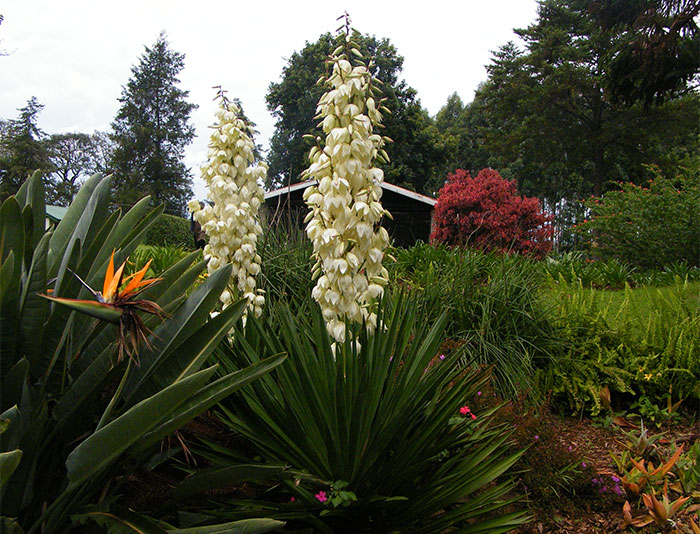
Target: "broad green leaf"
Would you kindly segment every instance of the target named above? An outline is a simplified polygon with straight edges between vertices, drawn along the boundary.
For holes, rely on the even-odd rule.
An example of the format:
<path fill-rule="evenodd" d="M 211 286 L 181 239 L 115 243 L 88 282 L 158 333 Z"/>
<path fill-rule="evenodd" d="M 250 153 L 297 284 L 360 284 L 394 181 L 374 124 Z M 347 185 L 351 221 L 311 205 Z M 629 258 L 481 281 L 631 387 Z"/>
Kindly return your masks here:
<path fill-rule="evenodd" d="M 154 521 L 147 517 L 126 508 L 113 505 L 106 509 L 96 509 L 83 513 L 72 516 L 73 523 L 84 524 L 91 520 L 100 526 L 106 528 L 107 534 L 165 534 L 167 531 L 160 526 Z"/>
<path fill-rule="evenodd" d="M 225 376 L 206 386 L 190 398 L 180 404 L 177 410 L 173 410 L 169 418 L 162 421 L 160 425 L 142 437 L 132 452 L 134 454 L 141 452 L 182 426 L 191 419 L 210 408 L 242 387 L 264 375 L 284 361 L 286 355 L 277 355 L 258 362 L 243 369 Z"/>
<path fill-rule="evenodd" d="M 44 298 L 73 310 L 113 324 L 118 324 L 123 312 L 120 308 L 114 305 L 106 303 L 102 303 L 94 300 L 82 300 L 56 297 L 52 297 L 45 295 L 40 295 Z"/>
<path fill-rule="evenodd" d="M 195 290 L 173 316 L 156 329 L 150 337 L 151 349 L 143 351 L 139 356 L 140 360 L 140 365 L 131 375 L 127 383 L 125 399 L 140 398 L 144 395 L 141 388 L 167 359 L 168 355 L 193 334 L 205 322 L 229 279 L 231 271 L 231 265 L 220 268 L 208 277 L 207 281 Z"/>
<path fill-rule="evenodd" d="M 4 262 L 10 252 L 14 252 L 14 267 L 12 276 L 12 280 L 18 280 L 22 271 L 22 261 L 24 257 L 25 241 L 25 231 L 22 214 L 21 207 L 14 197 L 9 197 L 0 207 L 0 258 Z"/>
<path fill-rule="evenodd" d="M 32 236 L 30 244 L 35 248 L 39 241 L 45 233 L 45 220 L 46 216 L 45 203 L 45 189 L 41 171 L 35 171 L 30 178 L 23 183 L 16 195 L 15 195 L 22 208 L 30 204 L 32 211 Z"/>
<path fill-rule="evenodd" d="M 232 328 L 235 322 L 240 319 L 248 301 L 244 299 L 234 304 L 206 323 L 186 340 L 177 350 L 173 351 L 161 367 L 161 371 L 154 376 L 153 384 L 157 387 L 162 387 L 181 379 L 197 371 L 207 360 L 211 353 Z"/>
<path fill-rule="evenodd" d="M 95 174 L 85 181 L 62 219 L 59 223 L 54 231 L 50 242 L 48 259 L 50 276 L 55 276 L 60 261 L 63 257 L 66 249 L 77 224 L 86 208 L 95 189 L 104 179 L 101 174 Z"/>
<path fill-rule="evenodd" d="M 12 291 L 16 290 L 17 284 L 17 280 L 13 279 L 14 267 L 14 252 L 10 250 L 8 255 L 0 261 L 2 261 L 0 268 L 0 306 L 5 299 L 5 295 L 9 295 Z"/>
<path fill-rule="evenodd" d="M 0 397 L 0 412 L 4 412 L 15 405 L 19 405 L 21 400 L 22 391 L 27 380 L 29 369 L 29 363 L 26 358 L 22 358 L 16 363 L 2 379 L 2 394 Z"/>
<path fill-rule="evenodd" d="M 8 517 L 0 516 L 0 531 L 4 534 L 24 534 L 24 531 L 19 525 L 16 521 Z"/>
<path fill-rule="evenodd" d="M 211 367 L 184 379 L 133 406 L 125 413 L 90 436 L 73 450 L 68 457 L 66 464 L 69 480 L 74 484 L 82 481 L 98 472 L 112 462 L 129 447 L 139 440 L 147 432 L 171 416 L 174 411 L 204 386 L 215 371 L 215 367 Z"/>
<path fill-rule="evenodd" d="M 19 464 L 22 457 L 22 450 L 16 449 L 12 451 L 0 453 L 0 487 L 5 485 Z"/>
<path fill-rule="evenodd" d="M 186 529 L 173 529 L 166 531 L 171 534 L 261 534 L 280 530 L 285 524 L 285 522 L 264 518 L 255 518 L 236 521 L 218 525 L 184 528 Z"/>
<path fill-rule="evenodd" d="M 175 489 L 174 496 L 180 499 L 208 491 L 227 487 L 231 487 L 244 482 L 265 480 L 280 475 L 286 471 L 287 467 L 283 466 L 261 465 L 234 465 L 229 467 L 208 469 L 197 472 L 185 480 Z"/>
<path fill-rule="evenodd" d="M 43 326 L 47 313 L 49 304 L 38 294 L 47 290 L 47 259 L 48 247 L 51 233 L 46 233 L 40 240 L 36 246 L 23 288 L 23 293 L 21 298 L 19 327 L 24 355 L 30 361 L 39 361 L 40 353 L 43 349 Z"/>

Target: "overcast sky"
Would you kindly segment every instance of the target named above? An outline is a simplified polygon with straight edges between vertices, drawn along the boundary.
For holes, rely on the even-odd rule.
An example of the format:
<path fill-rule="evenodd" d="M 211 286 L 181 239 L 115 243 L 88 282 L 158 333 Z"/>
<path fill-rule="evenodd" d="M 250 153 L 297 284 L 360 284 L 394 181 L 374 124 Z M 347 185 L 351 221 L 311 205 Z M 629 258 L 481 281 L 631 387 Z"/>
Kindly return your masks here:
<path fill-rule="evenodd" d="M 258 125 L 259 141 L 266 149 L 274 128 L 274 119 L 266 109 L 265 96 L 270 82 L 278 81 L 287 57 L 327 31 L 333 31 L 340 25 L 335 19 L 347 9 L 354 27 L 360 32 L 390 39 L 404 59 L 403 77 L 417 92 L 422 104 L 434 116 L 454 91 L 466 102 L 471 101 L 477 85 L 486 79 L 485 65 L 489 63 L 493 51 L 510 40 L 517 40 L 512 28 L 524 28 L 536 20 L 536 0 L 430 0 L 426 2 L 386 1 L 234 1 L 124 0 L 117 2 L 93 0 L 4 0 L 0 6 L 0 13 L 5 17 L 0 29 L 0 48 L 10 54 L 0 58 L 0 118 L 12 119 L 33 95 L 45 106 L 38 123 L 46 133 L 107 131 L 119 107 L 118 98 L 145 46 L 152 46 L 163 29 L 173 50 L 186 55 L 180 87 L 190 92 L 189 101 L 200 105 L 192 116 L 198 138 L 187 148 L 186 162 L 195 177 L 195 194 L 200 198 L 206 196 L 203 182 L 198 178 L 199 168 L 206 160 L 207 126 L 213 121 L 215 85 L 222 85 L 230 97 L 239 97 L 248 116 Z"/>

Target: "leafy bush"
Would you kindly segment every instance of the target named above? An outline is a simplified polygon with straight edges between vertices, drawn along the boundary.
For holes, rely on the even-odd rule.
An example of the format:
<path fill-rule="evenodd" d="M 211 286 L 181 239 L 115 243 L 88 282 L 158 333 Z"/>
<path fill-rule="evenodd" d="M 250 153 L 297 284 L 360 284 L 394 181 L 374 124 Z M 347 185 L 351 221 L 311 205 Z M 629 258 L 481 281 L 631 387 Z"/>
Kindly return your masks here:
<path fill-rule="evenodd" d="M 246 437 L 267 461 L 289 466 L 300 474 L 267 492 L 260 513 L 314 525 L 317 532 L 413 532 L 438 533 L 461 527 L 481 532 L 503 532 L 523 522 L 523 514 L 516 512 L 493 517 L 509 500 L 505 494 L 513 487 L 509 481 L 494 483 L 517 459 L 519 454 L 505 454 L 509 431 L 505 425 L 491 425 L 488 412 L 469 417 L 465 402 L 474 397 L 487 377 L 483 372 L 469 373 L 457 382 L 456 355 L 439 365 L 428 367 L 440 345 L 446 320 L 444 315 L 432 326 L 410 301 L 384 298 L 375 335 L 360 334 L 358 344 L 348 340 L 333 351 L 319 308 L 313 305 L 311 313 L 294 314 L 284 305 L 260 320 L 249 318 L 245 331 L 236 331 L 231 349 L 218 356 L 228 372 L 249 365 L 263 355 L 286 352 L 290 355 L 278 372 L 225 402 L 225 419 L 234 431 Z"/>
<path fill-rule="evenodd" d="M 157 277 L 184 258 L 188 256 L 189 252 L 179 247 L 167 246 L 145 245 L 139 245 L 131 256 L 126 270 L 129 274 L 137 271 L 143 268 L 149 260 L 151 262 L 147 273 L 147 277 Z"/>
<path fill-rule="evenodd" d="M 613 258 L 643 269 L 663 268 L 675 262 L 683 262 L 691 266 L 700 266 L 700 172 L 688 172 L 673 179 L 665 178 L 659 173 L 644 187 L 622 182 L 620 190 L 607 192 L 602 198 L 591 197 L 585 204 L 591 211 L 591 218 L 576 227 L 576 231 L 586 239 L 592 254 L 603 259 Z"/>
<path fill-rule="evenodd" d="M 187 250 L 194 250 L 194 238 L 190 228 L 190 221 L 183 218 L 167 214 L 162 214 L 149 230 L 143 240 L 143 245 L 151 245 L 167 247 L 178 247 Z"/>
<path fill-rule="evenodd" d="M 0 472 L 2 476 L 0 529 L 4 532 L 70 532 L 73 522 L 98 522 L 101 526 L 122 527 L 124 515 L 138 524 L 154 523 L 118 506 L 117 499 L 131 475 L 159 457 L 162 439 L 242 385 L 282 362 L 278 357 L 212 381 L 217 366 L 202 369 L 211 351 L 240 317 L 245 303 L 238 303 L 210 320 L 209 315 L 230 275 L 230 265 L 215 272 L 186 299 L 182 295 L 205 267 L 204 262 L 194 263 L 198 253 L 192 253 L 162 274 L 161 282 L 146 287 L 132 306 L 151 301 L 171 315 L 165 321 L 154 315 L 140 317 L 148 331 L 148 343 L 141 343 L 133 359 L 117 357 L 123 317 L 134 318 L 113 302 L 102 305 L 120 314 L 119 326 L 99 321 L 41 297 L 52 290 L 52 295 L 99 306 L 78 277 L 93 287 L 101 287 L 113 250 L 118 262 L 126 261 L 163 208 L 148 211 L 149 197 L 139 202 L 125 214 L 108 212 L 111 179 L 96 175 L 85 182 L 56 229 L 46 232 L 43 182 L 38 172 L 0 206 L 0 304 L 2 311 L 0 338 L 0 362 L 2 378 Z M 163 523 L 157 531 L 173 530 Z"/>
<path fill-rule="evenodd" d="M 516 182 L 503 179 L 497 171 L 483 168 L 474 179 L 465 170 L 457 169 L 455 173 L 448 176 L 448 183 L 440 190 L 435 211 L 435 226 L 430 240 L 452 246 L 472 246 L 480 249 L 522 253 L 542 258 L 550 251 L 552 234 L 551 217 L 543 213 L 538 199 L 518 196 Z"/>

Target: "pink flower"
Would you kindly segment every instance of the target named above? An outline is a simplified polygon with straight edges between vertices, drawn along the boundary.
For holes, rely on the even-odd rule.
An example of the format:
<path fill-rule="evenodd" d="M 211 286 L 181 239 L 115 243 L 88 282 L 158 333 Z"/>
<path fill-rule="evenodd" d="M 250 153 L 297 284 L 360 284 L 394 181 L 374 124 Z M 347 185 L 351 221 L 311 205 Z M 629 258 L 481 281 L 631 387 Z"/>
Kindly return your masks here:
<path fill-rule="evenodd" d="M 472 420 L 474 420 L 476 419 L 476 416 L 472 413 L 471 415 L 470 413 Z"/>
<path fill-rule="evenodd" d="M 318 491 L 320 492 L 315 495 L 318 501 L 322 503 L 328 501 L 325 491 Z"/>
<path fill-rule="evenodd" d="M 481 396 L 482 394 L 481 390 L 480 392 L 479 390 L 477 393 L 477 396 Z"/>
<path fill-rule="evenodd" d="M 466 415 L 471 412 L 469 407 L 465 405 L 466 406 L 462 406 L 459 410 L 462 415 Z"/>
<path fill-rule="evenodd" d="M 292 496 L 290 499 L 290 502 L 295 502 L 295 497 Z"/>
<path fill-rule="evenodd" d="M 441 360 L 445 360 L 445 355 L 443 354 L 441 354 L 439 358 Z"/>
<path fill-rule="evenodd" d="M 534 438 L 535 441 L 538 441 L 539 439 L 539 435 L 535 435 Z"/>

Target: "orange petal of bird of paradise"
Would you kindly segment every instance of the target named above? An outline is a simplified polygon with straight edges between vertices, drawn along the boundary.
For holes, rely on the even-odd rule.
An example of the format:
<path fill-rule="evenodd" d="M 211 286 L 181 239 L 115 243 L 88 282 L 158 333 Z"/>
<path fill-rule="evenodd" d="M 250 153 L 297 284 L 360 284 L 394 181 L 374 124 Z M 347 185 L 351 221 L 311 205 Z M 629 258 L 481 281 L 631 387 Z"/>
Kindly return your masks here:
<path fill-rule="evenodd" d="M 112 301 L 117 291 L 126 262 L 125 262 L 118 268 L 116 272 L 114 270 L 114 257 L 115 251 L 113 250 L 108 266 L 103 286 L 103 291 L 102 295 L 106 302 Z"/>
<path fill-rule="evenodd" d="M 126 278 L 129 282 L 123 290 L 119 294 L 120 297 L 125 297 L 138 289 L 150 285 L 162 279 L 158 278 L 143 280 L 143 279 L 153 259 L 149 259 L 145 266 L 139 271 Z"/>

